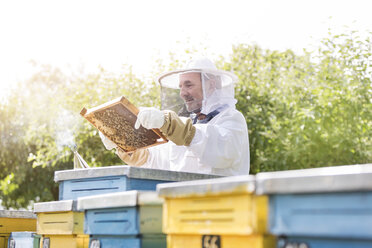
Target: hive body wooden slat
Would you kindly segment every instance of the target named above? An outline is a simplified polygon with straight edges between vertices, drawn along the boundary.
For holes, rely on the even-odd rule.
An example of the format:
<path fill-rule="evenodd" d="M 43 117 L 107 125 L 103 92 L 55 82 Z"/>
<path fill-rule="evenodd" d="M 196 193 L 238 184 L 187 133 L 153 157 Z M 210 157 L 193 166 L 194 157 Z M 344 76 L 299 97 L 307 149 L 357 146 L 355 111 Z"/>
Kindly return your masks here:
<path fill-rule="evenodd" d="M 41 248 L 43 247 L 44 242 L 46 242 L 46 239 L 49 239 L 49 248 L 88 248 L 89 246 L 89 235 L 43 235 L 41 241 Z"/>

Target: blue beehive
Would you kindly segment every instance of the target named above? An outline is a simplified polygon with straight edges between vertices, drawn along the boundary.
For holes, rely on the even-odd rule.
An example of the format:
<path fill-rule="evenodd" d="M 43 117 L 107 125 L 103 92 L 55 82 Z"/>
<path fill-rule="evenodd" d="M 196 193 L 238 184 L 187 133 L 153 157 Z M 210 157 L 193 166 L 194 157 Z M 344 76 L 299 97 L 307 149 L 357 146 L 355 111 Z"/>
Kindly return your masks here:
<path fill-rule="evenodd" d="M 371 240 L 356 239 L 344 238 L 326 238 L 299 236 L 291 236 L 279 238 L 278 244 L 277 248 L 364 248 L 371 247 Z"/>
<path fill-rule="evenodd" d="M 162 232 L 162 200 L 158 198 L 156 192 L 144 191 L 129 191 L 123 192 L 84 197 L 78 198 L 78 210 L 85 210 L 85 218 L 84 233 L 90 234 L 90 247 L 121 247 L 141 248 L 150 247 L 155 248 L 166 247 L 166 237 Z"/>
<path fill-rule="evenodd" d="M 39 248 L 40 240 L 40 235 L 37 235 L 33 232 L 12 232 L 10 235 L 8 242 L 8 248 Z"/>
<path fill-rule="evenodd" d="M 55 173 L 55 181 L 59 183 L 59 200 L 65 200 L 76 199 L 79 197 L 94 195 L 132 190 L 156 190 L 156 185 L 159 183 L 177 181 L 185 181 L 212 178 L 218 177 L 220 176 L 192 173 L 142 168 L 127 166 L 111 166 L 109 167 L 103 167 L 84 169 L 57 171 Z"/>
<path fill-rule="evenodd" d="M 354 165 L 288 171 L 256 174 L 257 185 L 256 194 L 269 194 L 269 228 L 271 233 L 283 237 L 280 242 L 279 247 L 372 247 L 372 164 Z"/>

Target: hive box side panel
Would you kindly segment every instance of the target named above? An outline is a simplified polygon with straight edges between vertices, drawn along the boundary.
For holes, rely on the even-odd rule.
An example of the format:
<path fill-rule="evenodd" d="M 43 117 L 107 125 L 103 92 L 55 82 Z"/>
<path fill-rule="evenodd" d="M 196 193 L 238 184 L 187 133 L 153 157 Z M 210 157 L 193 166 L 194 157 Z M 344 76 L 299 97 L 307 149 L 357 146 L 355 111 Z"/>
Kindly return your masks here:
<path fill-rule="evenodd" d="M 140 225 L 140 230 L 141 234 L 157 234 L 162 233 L 162 205 L 143 205 L 139 207 Z"/>
<path fill-rule="evenodd" d="M 32 237 L 14 237 L 10 236 L 8 242 L 8 247 L 14 247 L 19 248 L 17 247 L 24 248 L 33 248 L 34 246 L 34 238 Z M 15 245 L 13 246 L 11 246 L 11 244 L 13 241 Z"/>
<path fill-rule="evenodd" d="M 0 233 L 5 233 L 10 234 L 11 232 L 30 231 L 36 231 L 36 219 L 13 218 L 12 218 L 0 218 Z"/>
<path fill-rule="evenodd" d="M 166 248 L 166 235 L 162 234 L 158 234 L 160 235 L 143 235 L 141 239 L 141 248 Z M 190 247 L 192 246 L 187 246 Z"/>
<path fill-rule="evenodd" d="M 202 234 L 226 234 L 247 235 L 261 233 L 266 233 L 265 225 L 261 224 L 267 222 L 267 214 L 258 214 L 257 209 L 267 208 L 267 206 L 257 204 L 265 204 L 265 201 L 256 201 L 254 195 L 249 194 L 233 195 L 211 196 L 199 197 L 175 198 L 169 198 L 165 200 L 163 215 L 163 231 L 168 234 L 193 234 L 197 233 Z"/>
<path fill-rule="evenodd" d="M 372 192 L 356 192 L 354 193 L 334 193 L 275 195 L 270 196 L 269 204 L 270 212 L 270 232 L 276 235 L 303 236 L 325 237 L 344 238 L 346 237 L 351 238 L 372 239 Z"/>
<path fill-rule="evenodd" d="M 239 248 L 276 248 L 277 242 L 275 237 L 270 235 L 194 235 L 196 234 L 184 235 L 172 234 L 167 236 L 167 248 L 195 247 L 206 247 Z"/>
<path fill-rule="evenodd" d="M 280 238 L 278 241 L 278 247 L 286 248 L 297 247 L 301 247 L 332 248 L 368 248 L 372 247 L 372 240 L 366 240 L 360 239 L 362 240 L 352 239 L 335 239 L 327 238 L 307 237 L 288 237 L 284 239 Z"/>
<path fill-rule="evenodd" d="M 7 248 L 8 238 L 8 236 L 3 234 L 0 234 L 0 248 Z"/>
<path fill-rule="evenodd" d="M 105 247 L 126 248 L 141 248 L 141 242 L 140 238 L 133 236 L 115 236 L 91 235 L 90 239 L 90 243 L 99 241 L 100 247 L 104 248 Z"/>
<path fill-rule="evenodd" d="M 50 246 L 45 246 L 46 247 L 53 248 L 88 248 L 89 246 L 89 235 L 43 235 L 40 244 L 41 244 L 40 248 L 44 247 L 44 246 L 44 243 L 48 242 Z"/>
<path fill-rule="evenodd" d="M 59 187 L 63 189 L 61 189 L 62 195 L 59 196 L 59 200 L 75 200 L 79 197 L 95 195 L 108 193 L 119 192 L 128 190 L 127 187 L 127 176 L 107 176 L 109 177 L 93 178 L 89 178 L 61 181 Z"/>
<path fill-rule="evenodd" d="M 38 214 L 37 229 L 37 234 L 53 234 L 51 235 L 58 234 L 62 235 L 77 234 L 83 234 L 84 226 L 84 212 L 76 212 L 68 211 L 70 212 L 48 213 L 42 213 Z"/>
<path fill-rule="evenodd" d="M 135 235 L 139 234 L 138 216 L 138 212 L 136 207 L 130 207 L 126 208 L 116 208 L 98 209 L 88 210 L 85 212 L 86 220 L 85 229 L 85 233 L 93 235 Z"/>
<path fill-rule="evenodd" d="M 154 191 L 156 190 L 156 186 L 157 184 L 171 182 L 169 181 L 158 180 L 140 179 L 132 178 L 128 178 L 127 185 L 127 190 L 149 190 Z"/>

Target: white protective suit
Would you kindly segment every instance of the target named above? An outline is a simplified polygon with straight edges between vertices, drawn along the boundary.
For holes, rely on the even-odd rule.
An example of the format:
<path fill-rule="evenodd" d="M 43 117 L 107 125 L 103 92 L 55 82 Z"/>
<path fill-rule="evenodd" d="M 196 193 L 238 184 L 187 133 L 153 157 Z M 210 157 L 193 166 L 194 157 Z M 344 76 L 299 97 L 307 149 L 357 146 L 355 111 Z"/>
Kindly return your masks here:
<path fill-rule="evenodd" d="M 193 140 L 189 146 L 178 146 L 171 142 L 149 148 L 149 157 L 146 163 L 140 167 L 158 169 L 213 174 L 228 176 L 249 174 L 250 163 L 248 133 L 246 122 L 244 116 L 234 108 L 231 107 L 224 110 L 213 118 L 212 120 L 205 124 L 193 124 L 196 128 L 196 133 Z"/>
<path fill-rule="evenodd" d="M 245 118 L 235 107 L 236 100 L 234 97 L 234 81 L 236 81 L 236 76 L 228 72 L 217 70 L 213 63 L 207 59 L 203 59 L 190 62 L 186 69 L 168 73 L 161 77 L 159 81 L 163 88 L 178 87 L 178 75 L 181 73 L 196 72 L 200 72 L 202 76 L 203 94 L 204 95 L 201 112 L 206 115 L 216 110 L 220 111 L 208 123 L 198 123 L 194 124 L 196 130 L 195 135 L 189 146 L 179 146 L 171 141 L 164 144 L 148 148 L 149 152 L 149 156 L 146 162 L 140 167 L 159 169 L 200 173 L 214 174 L 226 176 L 241 175 L 248 174 L 250 165 L 248 130 Z M 212 92 L 207 92 L 206 82 L 209 80 L 207 75 L 217 76 L 219 82 L 216 87 Z"/>

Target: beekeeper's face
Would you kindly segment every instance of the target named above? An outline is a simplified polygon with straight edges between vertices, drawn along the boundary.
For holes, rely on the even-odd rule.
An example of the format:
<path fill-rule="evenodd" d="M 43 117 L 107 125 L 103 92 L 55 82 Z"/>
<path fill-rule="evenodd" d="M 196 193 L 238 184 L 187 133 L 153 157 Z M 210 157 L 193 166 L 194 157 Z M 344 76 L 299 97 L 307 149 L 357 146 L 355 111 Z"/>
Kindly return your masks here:
<path fill-rule="evenodd" d="M 184 101 L 186 105 L 188 111 L 191 112 L 199 109 L 202 107 L 203 95 L 201 78 L 201 74 L 198 72 L 188 72 L 190 73 L 181 74 L 179 77 L 179 81 L 180 95 L 181 97 Z"/>

